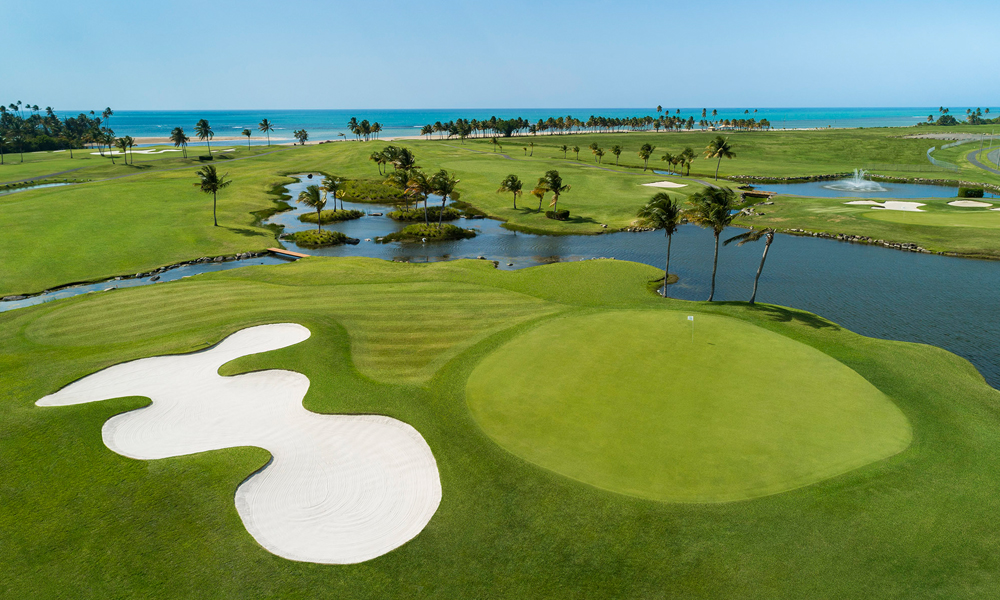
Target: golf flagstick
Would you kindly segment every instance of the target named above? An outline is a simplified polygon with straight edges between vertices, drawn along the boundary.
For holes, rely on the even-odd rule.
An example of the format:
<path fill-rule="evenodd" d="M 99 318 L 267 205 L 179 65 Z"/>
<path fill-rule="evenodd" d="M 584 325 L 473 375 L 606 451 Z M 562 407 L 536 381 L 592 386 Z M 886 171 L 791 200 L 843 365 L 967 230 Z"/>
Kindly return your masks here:
<path fill-rule="evenodd" d="M 692 343 L 694 340 L 694 316 L 690 314 L 687 318 L 691 323 L 691 329 Z"/>

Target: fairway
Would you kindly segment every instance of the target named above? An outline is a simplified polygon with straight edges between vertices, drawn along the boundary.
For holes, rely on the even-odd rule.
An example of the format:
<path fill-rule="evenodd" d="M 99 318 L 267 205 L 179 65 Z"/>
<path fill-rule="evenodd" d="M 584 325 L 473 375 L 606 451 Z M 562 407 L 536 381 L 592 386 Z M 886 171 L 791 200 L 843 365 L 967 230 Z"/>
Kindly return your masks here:
<path fill-rule="evenodd" d="M 923 213 L 908 213 L 904 211 L 872 210 L 864 214 L 865 218 L 908 225 L 919 225 L 941 227 L 1000 229 L 1000 212 L 977 208 L 953 208 Z"/>
<path fill-rule="evenodd" d="M 776 493 L 828 478 L 902 451 L 911 441 L 910 425 L 895 404 L 857 373 L 818 350 L 747 323 L 724 317 L 698 314 L 693 339 L 687 313 L 672 311 L 618 311 L 554 319 L 511 341 L 484 359 L 472 373 L 467 388 L 468 402 L 476 420 L 490 436 L 513 453 L 529 461 L 600 488 L 660 501 L 701 502 L 731 501 Z"/>

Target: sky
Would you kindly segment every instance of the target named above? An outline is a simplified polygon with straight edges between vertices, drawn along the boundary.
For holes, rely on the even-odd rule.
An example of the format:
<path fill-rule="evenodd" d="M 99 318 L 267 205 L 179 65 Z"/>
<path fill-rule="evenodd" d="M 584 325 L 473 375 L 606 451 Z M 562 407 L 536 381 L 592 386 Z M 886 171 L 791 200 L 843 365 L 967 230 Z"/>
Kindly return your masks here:
<path fill-rule="evenodd" d="M 18 101 L 64 109 L 111 106 L 125 110 L 634 107 L 667 106 L 844 107 L 997 105 L 1000 92 L 995 39 L 986 28 L 1000 21 L 1000 2 L 966 1 L 958 7 L 939 2 L 837 1 L 654 2 L 650 1 L 474 1 L 204 0 L 132 1 L 50 0 L 42 4 L 17 0 L 0 0 L 5 53 L 0 61 L 0 103 Z"/>

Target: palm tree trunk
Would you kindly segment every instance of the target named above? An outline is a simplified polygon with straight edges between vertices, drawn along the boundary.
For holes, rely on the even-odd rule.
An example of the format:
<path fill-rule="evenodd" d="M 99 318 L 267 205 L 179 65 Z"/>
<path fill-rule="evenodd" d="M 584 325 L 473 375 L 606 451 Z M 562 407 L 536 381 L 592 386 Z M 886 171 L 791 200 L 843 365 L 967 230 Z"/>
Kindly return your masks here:
<path fill-rule="evenodd" d="M 218 225 L 217 220 L 217 214 L 216 210 L 217 204 L 217 192 L 213 192 L 213 214 L 214 224 L 217 228 Z"/>
<path fill-rule="evenodd" d="M 442 196 L 442 205 L 441 210 L 439 214 L 439 218 L 438 229 L 440 230 L 442 226 L 443 218 L 443 214 L 445 207 L 447 196 L 445 195 L 446 196 Z"/>
<path fill-rule="evenodd" d="M 717 169 L 716 168 L 715 178 L 716 182 L 718 179 L 718 174 L 719 168 L 721 165 L 721 157 L 722 159 L 721 153 L 718 158 Z"/>
<path fill-rule="evenodd" d="M 709 302 L 713 301 L 715 288 L 719 242 L 720 231 L 714 231 L 715 242 L 713 264 L 710 295 L 708 299 Z"/>
<path fill-rule="evenodd" d="M 267 140 L 267 144 L 269 148 L 270 143 L 269 142 L 269 132 L 266 132 Z"/>
<path fill-rule="evenodd" d="M 749 301 L 750 304 L 754 304 L 758 286 L 759 279 L 763 270 L 770 244 L 773 242 L 773 234 L 767 237 L 763 254 L 762 259 L 757 271 L 754 282 L 752 295 Z"/>
<path fill-rule="evenodd" d="M 321 208 L 317 208 L 317 219 L 318 231 L 320 232 L 322 231 L 321 226 Z M 334 208 L 335 208 L 336 211 L 336 205 Z"/>
<path fill-rule="evenodd" d="M 517 208 L 516 204 L 517 198 L 517 194 L 515 193 L 513 193 L 514 207 L 515 211 Z"/>
<path fill-rule="evenodd" d="M 425 226 L 429 226 L 429 221 L 427 205 L 427 197 L 425 196 L 424 200 L 423 198 L 424 206 Z"/>
<path fill-rule="evenodd" d="M 667 234 L 668 242 L 667 259 L 666 257 L 665 273 L 663 293 L 663 297 L 667 299 L 668 295 L 669 267 L 672 236 L 671 234 Z"/>
<path fill-rule="evenodd" d="M 211 156 L 210 141 L 210 139 L 206 139 L 207 149 L 208 147 L 208 152 L 209 156 Z"/>

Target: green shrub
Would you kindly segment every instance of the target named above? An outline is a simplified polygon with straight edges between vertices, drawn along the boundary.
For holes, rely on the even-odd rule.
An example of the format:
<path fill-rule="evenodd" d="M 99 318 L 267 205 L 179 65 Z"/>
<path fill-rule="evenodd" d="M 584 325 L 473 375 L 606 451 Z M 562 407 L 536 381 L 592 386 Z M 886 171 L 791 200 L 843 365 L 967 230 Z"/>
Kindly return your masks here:
<path fill-rule="evenodd" d="M 475 237 L 476 233 L 471 230 L 461 228 L 451 224 L 443 224 L 440 229 L 436 224 L 426 225 L 424 222 L 406 226 L 403 230 L 388 235 L 380 239 L 381 242 L 404 241 L 439 241 L 465 239 Z"/>
<path fill-rule="evenodd" d="M 958 192 L 958 198 L 984 198 L 984 188 L 959 187 Z"/>
<path fill-rule="evenodd" d="M 343 232 L 324 230 L 320 231 L 313 230 L 297 232 L 284 238 L 295 242 L 297 245 L 315 247 L 337 245 L 348 243 L 349 238 Z"/>
<path fill-rule="evenodd" d="M 557 211 L 546 211 L 545 216 L 550 219 L 564 221 L 569 218 L 570 211 L 566 210 L 561 210 Z"/>
<path fill-rule="evenodd" d="M 392 204 L 402 201 L 403 197 L 402 190 L 386 185 L 381 181 L 373 180 L 348 180 L 343 183 L 342 189 L 343 199 L 347 201 Z"/>
<path fill-rule="evenodd" d="M 325 224 L 356 219 L 364 216 L 364 213 L 358 210 L 325 210 L 321 212 L 322 224 Z M 299 220 L 303 222 L 316 224 L 318 215 L 314 212 L 308 212 L 299 216 Z"/>
<path fill-rule="evenodd" d="M 389 218 L 399 221 L 410 222 L 425 221 L 425 216 L 423 208 L 415 208 L 417 209 L 399 210 L 388 213 Z M 461 216 L 460 212 L 450 207 L 446 207 L 440 220 L 449 221 L 457 219 Z M 427 219 L 435 222 L 439 220 L 439 215 L 442 211 L 441 207 L 428 207 L 427 212 Z"/>

